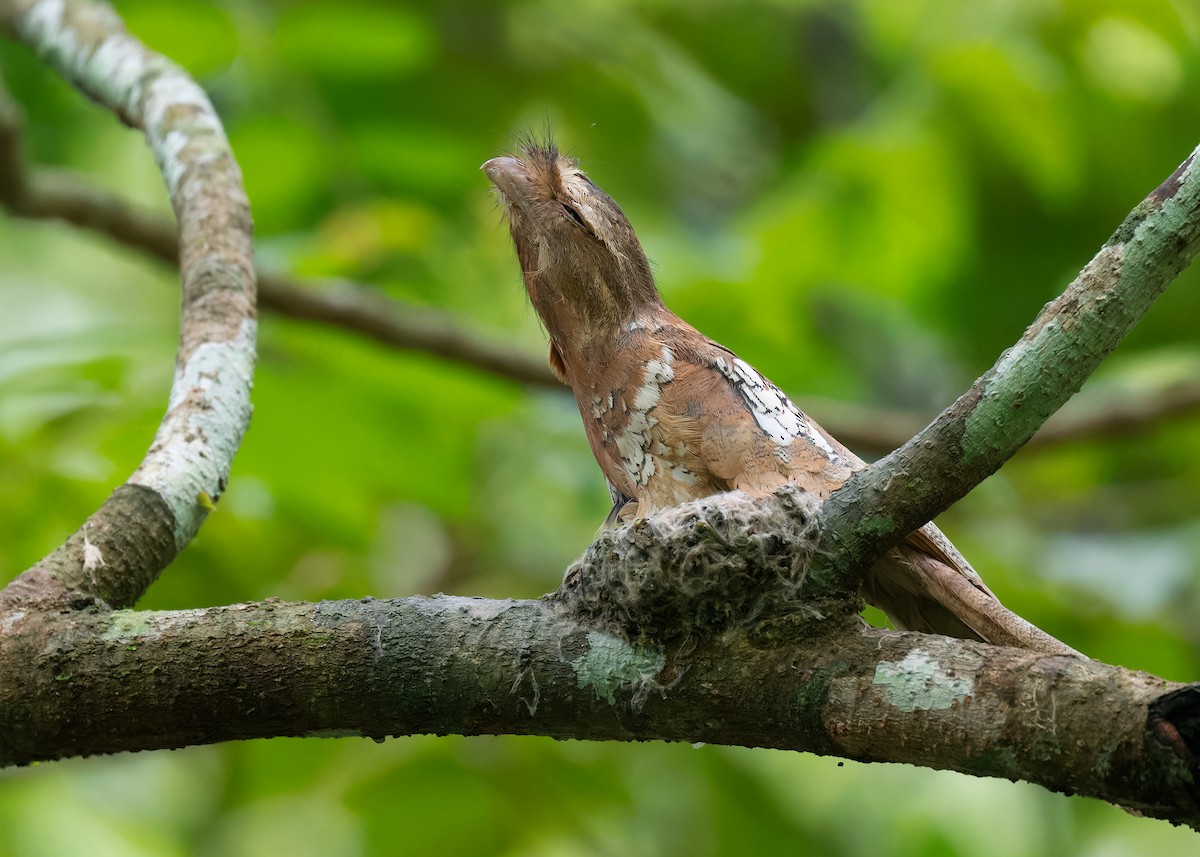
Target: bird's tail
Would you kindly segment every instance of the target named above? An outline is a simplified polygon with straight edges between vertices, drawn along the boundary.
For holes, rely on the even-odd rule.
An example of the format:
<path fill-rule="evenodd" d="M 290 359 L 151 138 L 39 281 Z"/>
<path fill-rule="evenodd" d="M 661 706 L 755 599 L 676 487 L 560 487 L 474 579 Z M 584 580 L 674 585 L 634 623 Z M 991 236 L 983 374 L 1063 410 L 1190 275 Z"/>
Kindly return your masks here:
<path fill-rule="evenodd" d="M 955 557 L 938 557 L 925 549 L 924 539 L 918 538 L 918 546 L 908 542 L 895 548 L 874 564 L 863 581 L 862 594 L 868 602 L 884 611 L 896 627 L 902 630 L 924 631 L 1053 654 L 1080 655 L 1078 652 L 1004 607 L 968 565 L 965 571 L 945 562 Z"/>

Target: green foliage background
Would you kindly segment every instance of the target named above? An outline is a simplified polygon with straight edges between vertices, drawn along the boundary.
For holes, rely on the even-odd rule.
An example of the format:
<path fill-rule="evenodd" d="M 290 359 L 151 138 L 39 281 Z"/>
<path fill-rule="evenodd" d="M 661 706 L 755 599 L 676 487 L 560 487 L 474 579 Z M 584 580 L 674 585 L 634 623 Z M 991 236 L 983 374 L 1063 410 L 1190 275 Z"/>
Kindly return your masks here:
<path fill-rule="evenodd" d="M 536 353 L 544 339 L 523 296 L 508 239 L 478 164 L 545 123 L 631 215 L 673 309 L 747 358 L 791 393 L 936 413 L 1010 344 L 1136 204 L 1200 141 L 1200 12 L 1192 2 L 1045 1 L 613 0 L 424 3 L 132 0 L 116 4 L 132 32 L 197 75 L 222 113 L 252 196 L 261 266 L 311 277 L 358 279 L 404 301 L 448 309 L 485 333 Z M 1095 855 L 1186 852 L 1193 835 L 1095 802 L 946 773 L 717 747 L 602 745 L 532 739 L 415 738 L 373 742 L 276 740 L 0 771 L 0 855 L 535 854 Z M 348 332 L 264 316 L 254 421 L 218 514 L 143 601 L 144 608 L 185 608 L 264 598 L 315 599 L 439 592 L 530 598 L 553 588 L 605 514 L 607 498 L 567 395 L 531 391 L 433 358 L 385 350 Z M 59 544 L 137 465 L 162 414 L 177 331 L 176 275 L 137 254 L 69 227 L 0 218 L 0 582 Z M 1200 673 L 1200 434 L 1193 418 L 1133 438 L 1024 453 L 941 519 L 946 529 L 1009 606 L 1092 656 L 1186 681 Z M 0 44 L 0 71 L 28 115 L 26 155 L 34 163 L 83 171 L 96 183 L 167 212 L 161 180 L 141 139 L 83 100 L 21 46 Z M 1118 399 L 1137 387 L 1193 379 L 1200 368 L 1200 293 L 1195 272 L 1186 273 L 1089 385 Z"/>

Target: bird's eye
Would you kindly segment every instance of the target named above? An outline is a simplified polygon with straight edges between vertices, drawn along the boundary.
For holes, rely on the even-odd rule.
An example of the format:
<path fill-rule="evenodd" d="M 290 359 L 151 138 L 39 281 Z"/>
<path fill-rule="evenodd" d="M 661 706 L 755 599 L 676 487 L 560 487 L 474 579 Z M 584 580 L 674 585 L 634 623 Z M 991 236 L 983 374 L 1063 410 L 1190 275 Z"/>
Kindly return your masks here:
<path fill-rule="evenodd" d="M 579 212 L 571 206 L 565 203 L 561 203 L 564 212 L 581 227 L 589 231 L 591 231 Z"/>

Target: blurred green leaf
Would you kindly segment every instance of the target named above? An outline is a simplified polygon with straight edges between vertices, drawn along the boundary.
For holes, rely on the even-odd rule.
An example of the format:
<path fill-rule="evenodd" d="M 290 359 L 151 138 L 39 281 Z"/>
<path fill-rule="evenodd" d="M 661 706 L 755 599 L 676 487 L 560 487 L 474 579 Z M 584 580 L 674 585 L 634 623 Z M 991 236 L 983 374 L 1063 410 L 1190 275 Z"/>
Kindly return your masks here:
<path fill-rule="evenodd" d="M 249 118 L 230 129 L 230 140 L 245 177 L 245 183 L 257 224 L 268 230 L 292 228 L 310 219 L 316 202 L 323 197 L 334 166 L 324 147 L 319 133 L 312 125 L 280 115 L 264 115 Z"/>
<path fill-rule="evenodd" d="M 1085 68 L 1099 86 L 1118 98 L 1153 103 L 1163 103 L 1170 99 L 1181 82 L 1183 74 L 1180 59 L 1170 44 L 1151 29 L 1132 19 L 1114 16 L 1099 20 L 1091 28 L 1082 47 Z"/>
<path fill-rule="evenodd" d="M 352 2 L 333 4 L 293 4 L 281 11 L 276 22 L 275 46 L 282 58 L 298 70 L 335 77 L 360 78 L 406 74 L 427 64 L 435 51 L 436 39 L 425 19 L 409 9 L 389 4 Z"/>
<path fill-rule="evenodd" d="M 1007 46 L 991 42 L 975 42 L 949 46 L 934 59 L 934 71 L 949 97 L 956 101 L 964 117 L 972 122 L 988 144 L 988 153 L 1005 159 L 1047 202 L 1056 203 L 1077 191 L 1081 173 L 1071 116 L 1072 105 L 1065 97 L 1061 71 L 1052 58 L 1026 44 Z"/>
<path fill-rule="evenodd" d="M 163 54 L 182 66 L 194 76 L 203 77 L 219 72 L 235 61 L 242 49 L 235 26 L 222 5 L 202 0 L 173 0 L 168 4 L 139 0 L 124 0 L 120 5 L 119 11 L 129 31 L 149 47 Z"/>

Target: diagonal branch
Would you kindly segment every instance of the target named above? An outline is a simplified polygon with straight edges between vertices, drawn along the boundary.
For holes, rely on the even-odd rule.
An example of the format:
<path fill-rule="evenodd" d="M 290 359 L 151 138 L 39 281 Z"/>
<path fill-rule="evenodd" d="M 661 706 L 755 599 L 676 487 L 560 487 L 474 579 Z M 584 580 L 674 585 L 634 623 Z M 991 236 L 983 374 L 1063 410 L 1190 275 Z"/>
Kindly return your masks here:
<path fill-rule="evenodd" d="M 181 337 L 168 409 L 150 449 L 139 468 L 72 537 L 0 592 L 0 617 L 27 604 L 76 601 L 75 591 L 115 606 L 131 605 L 194 535 L 224 489 L 231 462 L 249 420 L 256 326 L 250 213 L 241 178 L 220 123 L 206 95 L 181 69 L 129 36 L 111 8 L 84 0 L 13 0 L 5 5 L 0 23 L 33 48 L 81 91 L 131 125 L 142 129 L 162 171 L 180 229 L 182 292 Z M 0 174 L 9 195 L 21 206 L 32 189 L 9 169 Z M 0 146 L 10 158 L 19 144 L 11 132 Z"/>
<path fill-rule="evenodd" d="M 856 475 L 825 504 L 828 552 L 812 577 L 819 593 L 827 587 L 856 588 L 858 569 L 961 498 L 1013 455 L 1078 389 L 1200 250 L 1200 168 L 1196 163 L 1197 148 L 1169 178 L 1140 203 L 1058 299 L 1046 305 L 1022 337 L 962 397 L 902 447 Z"/>

